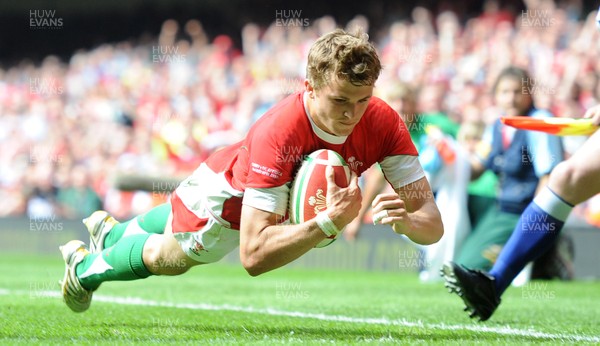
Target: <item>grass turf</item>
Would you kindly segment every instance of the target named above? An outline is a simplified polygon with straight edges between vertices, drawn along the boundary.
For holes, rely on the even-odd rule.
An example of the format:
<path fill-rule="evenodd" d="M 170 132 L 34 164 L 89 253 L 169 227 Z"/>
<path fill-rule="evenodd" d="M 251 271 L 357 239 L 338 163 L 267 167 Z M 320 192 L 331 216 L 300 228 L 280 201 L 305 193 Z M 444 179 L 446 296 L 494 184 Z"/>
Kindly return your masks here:
<path fill-rule="evenodd" d="M 249 277 L 240 266 L 217 264 L 197 267 L 180 277 L 155 277 L 133 282 L 106 282 L 98 291 L 89 311 L 82 314 L 71 313 L 58 296 L 57 280 L 62 277 L 63 263 L 57 250 L 56 256 L 29 256 L 0 254 L 0 344 L 67 344 L 127 344 L 132 343 L 215 344 L 319 344 L 326 343 L 347 344 L 380 343 L 443 344 L 472 344 L 587 343 L 600 342 L 598 320 L 600 308 L 600 282 L 534 282 L 520 288 L 510 288 L 496 314 L 487 323 L 478 323 L 468 319 L 457 296 L 448 294 L 442 284 L 420 284 L 415 274 L 319 270 L 282 268 L 255 278 Z"/>

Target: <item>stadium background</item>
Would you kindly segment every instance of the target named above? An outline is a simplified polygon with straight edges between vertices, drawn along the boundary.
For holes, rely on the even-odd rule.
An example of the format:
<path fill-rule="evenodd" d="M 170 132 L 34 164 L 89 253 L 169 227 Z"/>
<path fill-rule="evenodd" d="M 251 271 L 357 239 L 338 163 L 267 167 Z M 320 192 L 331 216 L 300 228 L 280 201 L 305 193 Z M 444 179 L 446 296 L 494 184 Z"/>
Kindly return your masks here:
<path fill-rule="evenodd" d="M 385 30 L 385 26 L 397 19 L 409 19 L 411 9 L 418 5 L 440 12 L 446 9 L 452 9 L 463 19 L 478 15 L 482 10 L 482 2 L 473 0 L 453 1 L 388 1 L 376 0 L 365 3 L 334 0 L 325 2 L 314 0 L 303 1 L 261 0 L 249 2 L 241 0 L 219 1 L 215 0 L 203 1 L 184 0 L 180 1 L 148 0 L 121 1 L 115 0 L 84 3 L 72 0 L 54 1 L 27 1 L 5 2 L 0 5 L 0 28 L 12 34 L 0 36 L 0 58 L 3 64 L 18 62 L 27 57 L 38 61 L 49 54 L 56 54 L 67 59 L 74 50 L 81 48 L 90 48 L 105 42 L 116 42 L 131 39 L 137 40 L 145 34 L 156 37 L 163 22 L 170 17 L 182 23 L 190 19 L 200 19 L 210 39 L 221 34 L 229 35 L 239 48 L 241 43 L 241 29 L 245 24 L 252 22 L 265 26 L 273 22 L 277 10 L 301 10 L 304 18 L 314 19 L 326 15 L 333 15 L 341 24 L 349 21 L 357 14 L 362 14 L 371 20 L 371 26 L 374 31 Z M 51 32 L 39 32 L 28 30 L 29 9 L 56 9 L 61 17 L 65 18 L 65 29 L 55 34 Z M 521 1 L 502 1 L 505 6 L 510 6 L 516 13 L 526 7 Z M 593 2 L 588 0 L 585 11 L 593 10 Z"/>
<path fill-rule="evenodd" d="M 21 1 L 0 4 L 0 192 L 0 250 L 9 251 L 56 252 L 57 245 L 69 239 L 85 237 L 77 220 L 102 206 L 121 220 L 141 212 L 166 199 L 179 180 L 215 149 L 242 136 L 250 124 L 275 101 L 299 89 L 303 78 L 303 55 L 318 33 L 334 27 L 368 23 L 370 36 L 380 48 L 386 69 L 382 81 L 403 78 L 417 88 L 432 83 L 445 89 L 443 98 L 431 102 L 459 122 L 474 117 L 490 118 L 489 84 L 500 67 L 511 61 L 528 66 L 539 86 L 535 102 L 563 116 L 576 116 L 600 99 L 597 57 L 600 53 L 599 36 L 587 14 L 596 8 L 592 1 L 561 1 L 558 7 L 542 1 L 537 13 L 520 1 L 500 1 L 498 12 L 478 1 L 328 2 L 227 1 L 111 1 L 86 3 L 73 1 Z M 389 232 L 371 232 L 374 236 L 350 245 L 342 241 L 324 251 L 313 251 L 296 265 L 331 266 L 340 255 L 354 260 L 336 266 L 382 270 L 415 271 L 424 264 L 418 251 Z M 576 239 L 576 276 L 599 277 L 596 229 L 583 222 L 597 223 L 597 204 L 589 203 L 574 214 L 577 218 L 569 229 Z M 453 41 L 451 55 L 437 48 Z M 394 41 L 408 32 L 407 41 Z M 392 26 L 398 20 L 409 24 Z"/>

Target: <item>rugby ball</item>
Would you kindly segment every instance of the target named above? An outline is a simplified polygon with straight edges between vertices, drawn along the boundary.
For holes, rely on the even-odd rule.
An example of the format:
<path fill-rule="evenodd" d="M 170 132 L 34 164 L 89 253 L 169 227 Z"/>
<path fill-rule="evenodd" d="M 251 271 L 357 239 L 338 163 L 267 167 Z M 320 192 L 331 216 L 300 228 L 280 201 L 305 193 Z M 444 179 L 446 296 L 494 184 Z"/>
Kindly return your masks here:
<path fill-rule="evenodd" d="M 291 223 L 295 224 L 299 224 L 312 219 L 319 213 L 327 209 L 326 201 L 327 185 L 326 170 L 327 166 L 332 166 L 334 170 L 334 178 L 337 185 L 341 187 L 346 187 L 350 184 L 351 171 L 343 158 L 337 152 L 330 150 L 323 149 L 313 152 L 304 159 L 294 180 L 292 186 L 290 193 L 289 214 Z M 336 240 L 337 236 L 330 236 L 315 246 L 319 248 L 324 247 L 332 243 Z"/>

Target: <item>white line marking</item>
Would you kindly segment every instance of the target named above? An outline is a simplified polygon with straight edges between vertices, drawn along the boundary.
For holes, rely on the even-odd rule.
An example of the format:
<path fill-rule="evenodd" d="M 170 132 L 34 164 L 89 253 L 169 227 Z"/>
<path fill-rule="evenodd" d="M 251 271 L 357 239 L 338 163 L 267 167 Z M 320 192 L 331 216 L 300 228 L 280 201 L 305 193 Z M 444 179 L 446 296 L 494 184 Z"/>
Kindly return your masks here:
<path fill-rule="evenodd" d="M 243 312 L 243 313 L 302 318 L 336 322 L 372 324 L 408 327 L 416 327 L 426 329 L 433 329 L 449 331 L 455 331 L 466 330 L 481 333 L 490 333 L 511 336 L 518 336 L 538 339 L 600 343 L 600 337 L 592 336 L 569 334 L 545 333 L 532 329 L 518 329 L 507 326 L 501 327 L 490 327 L 482 325 L 456 325 L 423 323 L 422 321 L 412 322 L 404 319 L 398 320 L 393 320 L 383 317 L 379 318 L 355 317 L 339 315 L 332 315 L 281 310 L 270 308 L 260 308 L 237 306 L 227 304 L 223 305 L 163 302 L 135 297 L 123 297 L 99 295 L 95 294 L 93 301 L 124 305 L 152 307 L 152 306 L 194 310 Z M 38 291 L 35 296 L 41 297 L 62 298 L 61 291 Z M 25 290 L 12 290 L 0 288 L 0 295 L 8 295 L 13 294 L 26 295 L 31 293 Z"/>

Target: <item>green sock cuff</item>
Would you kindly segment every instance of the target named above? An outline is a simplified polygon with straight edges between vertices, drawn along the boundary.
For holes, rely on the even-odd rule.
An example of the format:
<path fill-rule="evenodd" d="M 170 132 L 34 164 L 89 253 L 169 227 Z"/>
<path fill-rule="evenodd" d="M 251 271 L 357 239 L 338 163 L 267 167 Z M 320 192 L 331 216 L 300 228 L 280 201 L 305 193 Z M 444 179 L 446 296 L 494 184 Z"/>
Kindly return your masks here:
<path fill-rule="evenodd" d="M 101 255 L 101 253 L 90 253 L 89 255 L 85 256 L 85 257 L 81 262 L 76 265 L 75 270 L 76 275 L 78 278 L 86 271 L 89 266 L 96 258 L 97 257 Z M 89 287 L 85 286 L 83 288 L 90 289 Z"/>
<path fill-rule="evenodd" d="M 141 234 L 137 235 L 133 235 L 126 238 L 136 238 L 127 240 L 133 241 L 129 257 L 129 264 L 134 274 L 141 278 L 145 278 L 150 277 L 151 273 L 146 267 L 143 261 L 143 251 L 145 243 L 152 234 Z"/>

